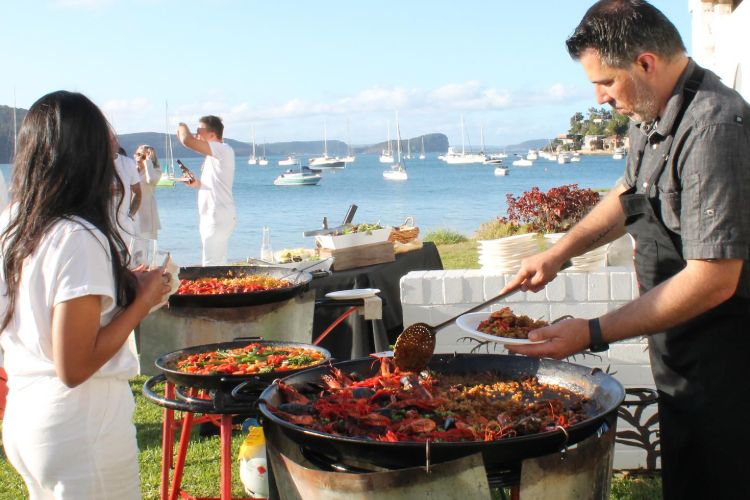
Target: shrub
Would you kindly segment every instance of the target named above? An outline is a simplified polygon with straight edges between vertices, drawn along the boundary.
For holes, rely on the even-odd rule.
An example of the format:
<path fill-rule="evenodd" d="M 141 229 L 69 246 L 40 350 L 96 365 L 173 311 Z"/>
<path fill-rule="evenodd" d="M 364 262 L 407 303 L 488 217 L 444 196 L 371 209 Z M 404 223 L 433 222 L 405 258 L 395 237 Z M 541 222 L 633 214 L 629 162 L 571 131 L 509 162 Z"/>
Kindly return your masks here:
<path fill-rule="evenodd" d="M 447 229 L 437 229 L 437 230 L 427 233 L 423 239 L 426 241 L 431 241 L 438 245 L 454 244 L 467 241 L 467 238 L 463 235 L 457 232 Z"/>
<path fill-rule="evenodd" d="M 579 189 L 577 183 L 553 188 L 546 193 L 541 192 L 538 187 L 534 187 L 529 191 L 525 192 L 517 199 L 511 194 L 507 194 L 507 218 L 499 218 L 501 222 L 513 225 L 528 225 L 531 231 L 550 233 L 567 231 L 584 217 L 598 202 L 600 198 L 599 194 L 589 189 Z"/>
<path fill-rule="evenodd" d="M 497 218 L 497 219 L 483 223 L 480 226 L 475 233 L 475 238 L 478 240 L 492 240 L 514 235 L 527 233 L 530 232 L 528 225 L 523 225 L 513 224 L 502 218 Z"/>

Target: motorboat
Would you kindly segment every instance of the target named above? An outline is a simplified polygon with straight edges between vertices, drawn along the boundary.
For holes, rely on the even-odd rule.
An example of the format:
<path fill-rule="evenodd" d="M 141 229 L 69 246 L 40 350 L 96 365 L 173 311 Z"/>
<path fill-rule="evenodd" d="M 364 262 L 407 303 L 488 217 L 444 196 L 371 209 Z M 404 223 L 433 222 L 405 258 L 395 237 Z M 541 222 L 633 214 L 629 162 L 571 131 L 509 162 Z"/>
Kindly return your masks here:
<path fill-rule="evenodd" d="M 494 170 L 494 175 L 497 176 L 507 176 L 509 173 L 509 168 L 502 166 L 496 166 Z"/>
<path fill-rule="evenodd" d="M 297 165 L 299 164 L 299 160 L 297 160 L 296 156 L 292 154 L 293 155 L 289 155 L 286 159 L 278 161 L 278 165 L 281 166 L 292 166 Z"/>
<path fill-rule="evenodd" d="M 559 153 L 558 152 L 557 160 L 558 164 L 564 164 L 569 163 L 571 162 L 572 154 L 564 151 L 563 151 Z"/>
<path fill-rule="evenodd" d="M 397 162 L 388 169 L 383 172 L 383 177 L 389 180 L 406 181 L 408 177 L 406 170 L 402 162 L 401 149 L 401 143 L 400 128 L 398 120 L 398 114 L 396 114 L 397 138 Z"/>
<path fill-rule="evenodd" d="M 538 151 L 530 148 L 526 156 L 526 159 L 532 161 L 538 159 L 539 153 L 538 155 Z"/>
<path fill-rule="evenodd" d="M 291 169 L 287 170 L 276 178 L 274 181 L 274 185 L 281 186 L 292 186 L 313 185 L 317 185 L 320 181 L 322 177 L 320 173 L 313 172 L 312 170 L 307 167 L 301 167 L 298 169 Z"/>
<path fill-rule="evenodd" d="M 533 165 L 533 161 L 529 160 L 525 158 L 522 157 L 518 159 L 513 161 L 512 164 L 513 166 L 524 167 L 529 167 Z"/>
<path fill-rule="evenodd" d="M 624 159 L 627 153 L 625 149 L 623 148 L 616 148 L 612 156 L 612 159 L 616 160 L 620 160 Z"/>
<path fill-rule="evenodd" d="M 581 160 L 581 156 L 579 152 L 574 152 L 570 160 L 572 162 L 580 162 Z"/>

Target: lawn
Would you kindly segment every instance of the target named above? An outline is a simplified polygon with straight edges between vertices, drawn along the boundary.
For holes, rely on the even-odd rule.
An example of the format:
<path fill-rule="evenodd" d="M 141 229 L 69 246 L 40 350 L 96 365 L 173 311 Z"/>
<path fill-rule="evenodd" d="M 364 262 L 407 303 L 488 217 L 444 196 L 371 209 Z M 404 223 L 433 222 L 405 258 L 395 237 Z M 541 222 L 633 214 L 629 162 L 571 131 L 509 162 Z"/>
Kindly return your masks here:
<path fill-rule="evenodd" d="M 143 397 L 141 389 L 147 377 L 140 376 L 133 379 L 130 383 L 136 402 L 135 421 L 140 452 L 141 487 L 144 500 L 158 499 L 161 468 L 161 429 L 162 409 Z M 188 452 L 183 485 L 188 492 L 196 496 L 218 496 L 219 472 L 219 436 L 203 437 L 198 436 L 196 427 Z M 621 474 L 616 473 L 613 479 L 610 499 L 652 500 L 661 498 L 660 479 L 646 476 Z M 438 246 L 445 269 L 478 268 L 476 242 L 472 240 Z M 14 499 L 26 497 L 24 484 L 5 458 L 4 452 L 0 447 L 0 499 Z M 236 465 L 232 472 L 233 496 L 244 496 Z M 232 456 L 236 457 L 242 438 L 238 433 L 233 440 Z"/>

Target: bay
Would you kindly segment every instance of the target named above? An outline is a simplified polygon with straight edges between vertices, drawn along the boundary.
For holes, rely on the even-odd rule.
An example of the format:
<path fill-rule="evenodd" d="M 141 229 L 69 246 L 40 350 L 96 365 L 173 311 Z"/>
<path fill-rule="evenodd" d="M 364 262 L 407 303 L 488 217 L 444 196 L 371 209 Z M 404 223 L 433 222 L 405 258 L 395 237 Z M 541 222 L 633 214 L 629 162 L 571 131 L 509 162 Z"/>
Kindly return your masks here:
<path fill-rule="evenodd" d="M 385 180 L 381 173 L 389 166 L 378 162 L 378 155 L 360 155 L 345 170 L 325 171 L 318 186 L 274 186 L 272 180 L 287 168 L 276 165 L 279 158 L 269 158 L 269 166 L 249 166 L 246 157 L 237 157 L 233 191 L 237 210 L 237 226 L 230 240 L 229 253 L 231 262 L 244 261 L 248 257 L 259 257 L 263 226 L 269 227 L 273 249 L 315 247 L 314 238 L 303 238 L 303 231 L 321 228 L 322 218 L 327 216 L 330 226 L 339 225 L 351 203 L 359 206 L 353 222 L 399 225 L 409 216 L 413 217 L 422 234 L 439 229 L 448 229 L 471 237 L 481 223 L 506 214 L 506 194 L 519 195 L 535 186 L 545 191 L 553 187 L 573 183 L 592 189 L 611 188 L 624 171 L 625 163 L 608 155 L 582 156 L 580 162 L 562 165 L 543 159 L 536 160 L 532 167 L 512 167 L 512 156 L 504 160 L 510 171 L 508 176 L 494 176 L 494 165 L 447 165 L 431 154 L 424 160 L 405 161 L 409 179 L 401 182 Z M 178 265 L 193 265 L 200 262 L 201 248 L 198 230 L 197 191 L 179 184 L 172 188 L 158 188 L 156 194 L 162 228 L 159 234 L 159 249 L 170 251 Z M 182 161 L 192 170 L 199 171 L 202 158 L 189 158 Z M 6 180 L 10 180 L 10 165 L 1 165 Z"/>

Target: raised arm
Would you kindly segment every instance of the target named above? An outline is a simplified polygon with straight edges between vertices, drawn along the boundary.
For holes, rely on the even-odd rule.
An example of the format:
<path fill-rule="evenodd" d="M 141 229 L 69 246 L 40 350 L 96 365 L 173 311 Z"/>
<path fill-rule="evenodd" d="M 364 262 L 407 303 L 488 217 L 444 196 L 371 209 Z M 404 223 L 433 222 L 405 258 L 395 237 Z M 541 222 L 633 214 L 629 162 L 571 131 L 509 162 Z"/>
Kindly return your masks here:
<path fill-rule="evenodd" d="M 179 141 L 186 147 L 205 156 L 211 155 L 211 150 L 208 142 L 198 138 L 192 135 L 188 127 L 185 123 L 179 123 L 177 130 L 177 136 Z"/>

